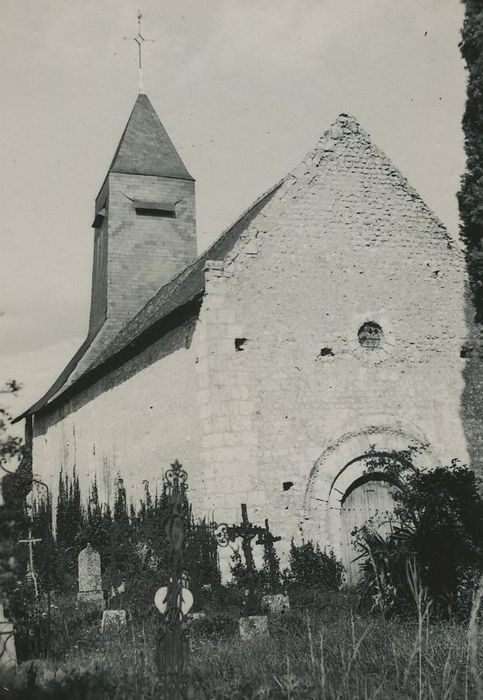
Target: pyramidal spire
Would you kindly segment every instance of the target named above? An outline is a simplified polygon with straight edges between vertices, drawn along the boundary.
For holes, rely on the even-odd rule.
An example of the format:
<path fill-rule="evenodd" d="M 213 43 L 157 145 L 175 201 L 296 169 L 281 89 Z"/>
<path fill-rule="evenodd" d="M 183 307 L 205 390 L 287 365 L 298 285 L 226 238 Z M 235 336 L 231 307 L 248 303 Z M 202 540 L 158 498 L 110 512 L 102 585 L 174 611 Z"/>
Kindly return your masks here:
<path fill-rule="evenodd" d="M 193 179 L 186 168 L 160 120 L 146 94 L 140 92 L 138 96 L 121 139 L 115 153 L 109 172 L 167 177 L 181 179 Z"/>

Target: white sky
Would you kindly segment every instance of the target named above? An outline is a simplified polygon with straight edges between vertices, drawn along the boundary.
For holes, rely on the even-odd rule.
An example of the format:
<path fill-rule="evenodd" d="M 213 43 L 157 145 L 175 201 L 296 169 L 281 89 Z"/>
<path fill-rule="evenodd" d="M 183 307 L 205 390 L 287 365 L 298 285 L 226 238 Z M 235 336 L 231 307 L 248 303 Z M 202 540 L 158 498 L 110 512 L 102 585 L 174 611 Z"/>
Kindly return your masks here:
<path fill-rule="evenodd" d="M 144 58 L 146 91 L 197 184 L 198 239 L 200 252 L 262 192 L 297 164 L 341 111 L 355 115 L 456 237 L 458 222 L 456 194 L 464 164 L 461 120 L 465 96 L 465 75 L 457 46 L 464 9 L 456 0 L 143 0 L 143 33 L 157 42 L 145 45 Z M 89 308 L 93 234 L 93 204 L 137 94 L 136 44 L 122 40 L 124 35 L 136 35 L 138 0 L 1 0 L 0 61 L 2 68 L 2 106 L 0 112 L 0 150 L 3 166 L 0 178 L 1 227 L 0 381 L 13 376 L 25 386 L 20 396 L 9 402 L 15 414 L 36 400 L 54 379 L 85 337 Z"/>

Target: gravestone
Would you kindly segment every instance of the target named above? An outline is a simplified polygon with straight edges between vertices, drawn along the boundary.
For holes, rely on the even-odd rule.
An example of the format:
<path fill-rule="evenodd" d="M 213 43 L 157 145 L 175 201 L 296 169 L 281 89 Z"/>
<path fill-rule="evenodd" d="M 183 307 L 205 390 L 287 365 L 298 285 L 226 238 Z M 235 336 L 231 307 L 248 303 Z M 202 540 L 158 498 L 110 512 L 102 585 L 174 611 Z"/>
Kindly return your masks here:
<path fill-rule="evenodd" d="M 252 616 L 242 617 L 239 621 L 239 626 L 240 638 L 243 640 L 250 640 L 269 637 L 268 618 L 264 615 L 254 615 Z"/>
<path fill-rule="evenodd" d="M 262 597 L 261 601 L 261 605 L 263 610 L 270 614 L 282 614 L 290 610 L 290 604 L 288 596 L 283 594 L 267 594 Z"/>
<path fill-rule="evenodd" d="M 101 611 L 104 610 L 104 597 L 102 588 L 101 571 L 101 563 L 99 553 L 88 544 L 78 555 L 78 578 L 79 586 L 78 601 L 79 603 Z"/>
<path fill-rule="evenodd" d="M 115 633 L 120 632 L 121 628 L 125 627 L 127 622 L 126 617 L 126 610 L 115 609 L 111 610 L 104 610 L 103 613 L 101 625 L 101 633 Z"/>
<path fill-rule="evenodd" d="M 13 624 L 5 618 L 3 605 L 0 603 L 0 672 L 7 669 L 12 668 L 17 666 L 17 660 Z"/>

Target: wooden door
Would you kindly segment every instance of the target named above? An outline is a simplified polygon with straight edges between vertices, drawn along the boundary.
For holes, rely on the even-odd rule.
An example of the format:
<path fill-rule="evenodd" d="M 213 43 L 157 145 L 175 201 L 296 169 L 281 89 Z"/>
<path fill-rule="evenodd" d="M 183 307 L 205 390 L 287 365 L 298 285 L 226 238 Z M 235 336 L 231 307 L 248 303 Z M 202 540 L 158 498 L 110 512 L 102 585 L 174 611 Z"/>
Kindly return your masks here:
<path fill-rule="evenodd" d="M 353 544 L 352 530 L 366 523 L 370 518 L 374 518 L 374 523 L 379 531 L 383 536 L 389 532 L 390 526 L 386 517 L 394 511 L 394 500 L 392 494 L 395 487 L 386 481 L 378 479 L 365 481 L 348 492 L 342 503 L 341 512 L 341 546 L 342 562 L 346 570 L 347 584 L 354 585 L 359 577 L 359 562 L 353 560 L 359 555 Z"/>

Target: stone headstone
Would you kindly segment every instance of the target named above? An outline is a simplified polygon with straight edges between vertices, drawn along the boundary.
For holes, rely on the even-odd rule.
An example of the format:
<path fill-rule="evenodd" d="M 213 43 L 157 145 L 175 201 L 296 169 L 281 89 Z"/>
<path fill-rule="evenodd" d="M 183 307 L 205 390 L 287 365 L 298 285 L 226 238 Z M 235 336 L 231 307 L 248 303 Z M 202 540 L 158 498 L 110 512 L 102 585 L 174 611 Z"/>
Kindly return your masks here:
<path fill-rule="evenodd" d="M 101 563 L 99 553 L 88 543 L 86 547 L 78 554 L 78 576 L 79 588 L 78 599 L 79 603 L 86 604 L 92 607 L 100 610 L 104 610 L 104 597 L 102 588 L 101 571 Z"/>
<path fill-rule="evenodd" d="M 115 633 L 119 632 L 122 628 L 126 626 L 127 622 L 125 610 L 104 610 L 103 613 L 101 625 L 101 633 Z"/>
<path fill-rule="evenodd" d="M 262 609 L 269 614 L 282 614 L 290 610 L 290 604 L 288 596 L 283 594 L 267 594 L 262 597 L 261 602 Z"/>
<path fill-rule="evenodd" d="M 268 619 L 266 615 L 256 615 L 254 616 L 242 617 L 239 621 L 239 629 L 241 640 L 250 640 L 267 637 L 269 636 Z"/>
<path fill-rule="evenodd" d="M 17 666 L 17 660 L 15 642 L 13 624 L 5 618 L 3 605 L 0 603 L 0 671 L 7 669 L 12 668 Z"/>

